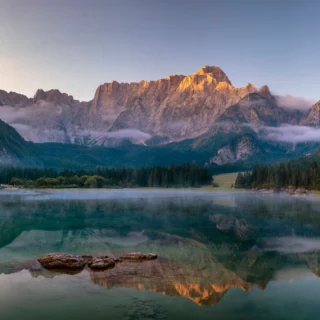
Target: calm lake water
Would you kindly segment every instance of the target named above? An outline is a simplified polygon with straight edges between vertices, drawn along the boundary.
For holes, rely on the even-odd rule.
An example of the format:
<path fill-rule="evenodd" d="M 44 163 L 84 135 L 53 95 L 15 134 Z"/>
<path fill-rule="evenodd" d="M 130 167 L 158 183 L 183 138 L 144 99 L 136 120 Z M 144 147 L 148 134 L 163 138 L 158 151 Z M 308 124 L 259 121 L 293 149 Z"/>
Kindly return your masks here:
<path fill-rule="evenodd" d="M 173 191 L 0 191 L 0 320 L 58 319 L 232 319 L 320 319 L 320 197 L 292 197 L 284 195 L 265 195 L 250 193 L 212 193 Z M 39 256 L 53 252 L 118 256 L 129 251 L 154 252 L 160 256 L 157 260 L 139 263 L 119 263 L 114 268 L 101 272 L 95 272 L 85 269 L 74 275 L 48 271 L 42 268 L 36 260 Z"/>

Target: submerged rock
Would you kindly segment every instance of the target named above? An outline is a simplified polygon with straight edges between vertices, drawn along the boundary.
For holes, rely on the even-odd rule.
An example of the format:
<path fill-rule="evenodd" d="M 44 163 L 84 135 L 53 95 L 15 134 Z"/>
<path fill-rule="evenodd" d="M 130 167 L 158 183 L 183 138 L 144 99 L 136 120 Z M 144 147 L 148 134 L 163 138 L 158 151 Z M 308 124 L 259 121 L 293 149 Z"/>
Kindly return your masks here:
<path fill-rule="evenodd" d="M 120 257 L 120 260 L 133 261 L 139 261 L 152 260 L 157 259 L 157 255 L 153 253 L 146 253 L 136 252 L 133 252 L 125 254 Z"/>
<path fill-rule="evenodd" d="M 84 268 L 87 263 L 87 259 L 80 255 L 76 255 L 60 253 L 52 253 L 47 255 L 46 255 L 38 259 L 39 262 L 44 268 L 49 269 L 80 269 Z"/>

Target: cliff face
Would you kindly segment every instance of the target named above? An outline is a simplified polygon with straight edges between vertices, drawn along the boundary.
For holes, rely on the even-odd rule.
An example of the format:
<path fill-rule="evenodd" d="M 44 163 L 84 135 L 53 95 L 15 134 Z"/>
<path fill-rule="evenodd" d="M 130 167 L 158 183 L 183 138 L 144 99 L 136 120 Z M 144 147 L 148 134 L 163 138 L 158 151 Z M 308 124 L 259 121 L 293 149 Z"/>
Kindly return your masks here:
<path fill-rule="evenodd" d="M 248 94 L 258 90 L 250 83 L 242 88 L 235 88 L 221 68 L 205 66 L 190 76 L 177 75 L 155 81 L 142 81 L 138 83 L 119 83 L 115 81 L 99 86 L 92 101 L 88 102 L 80 102 L 73 99 L 73 97 L 55 90 L 46 91 L 38 90 L 33 99 L 13 93 L 0 92 L 0 118 L 12 125 L 22 134 L 25 139 L 37 142 L 65 142 L 104 145 L 114 144 L 114 132 L 130 129 L 141 131 L 151 136 L 166 137 L 167 140 L 180 140 L 194 137 L 205 132 L 210 125 L 229 107 L 237 102 Z M 119 135 L 132 140 L 132 135 L 124 133 Z M 142 139 L 138 138 L 131 142 L 136 143 Z"/>
<path fill-rule="evenodd" d="M 250 124 L 256 127 L 263 126 L 275 126 L 283 123 L 292 124 L 298 124 L 302 114 L 298 111 L 290 111 L 278 107 L 275 99 L 270 92 L 268 86 L 264 86 L 257 92 L 248 94 L 237 103 L 226 110 L 217 120 L 219 122 L 226 121 L 230 121 L 234 123 L 245 123 Z"/>
<path fill-rule="evenodd" d="M 314 104 L 307 114 L 304 117 L 301 121 L 301 125 L 319 127 L 320 125 L 320 101 L 319 101 L 315 104 Z"/>
<path fill-rule="evenodd" d="M 263 155 L 265 151 L 259 144 L 259 138 L 255 136 L 256 128 L 273 127 L 283 124 L 315 126 L 320 126 L 320 101 L 304 116 L 301 112 L 280 108 L 275 97 L 271 93 L 267 85 L 257 90 L 254 85 L 248 84 L 240 88 L 234 87 L 228 77 L 218 66 L 205 66 L 190 75 L 176 75 L 154 81 L 143 81 L 136 83 L 119 83 L 115 81 L 98 86 L 92 101 L 86 102 L 77 101 L 73 97 L 58 90 L 43 91 L 40 88 L 32 99 L 13 92 L 0 91 L 0 118 L 15 128 L 25 140 L 42 143 L 49 142 L 110 146 L 128 146 L 135 144 L 155 146 L 192 139 L 191 146 L 192 150 L 204 149 L 209 152 L 208 162 L 215 162 L 220 164 L 247 160 L 253 155 Z M 243 131 L 253 136 L 242 137 Z"/>
<path fill-rule="evenodd" d="M 249 93 L 257 91 L 255 87 L 249 84 L 242 88 L 234 88 L 229 79 L 220 68 L 205 66 L 192 75 L 186 76 L 171 76 L 166 79 L 155 81 L 126 84 L 113 83 L 100 86 L 97 91 L 90 110 L 91 122 L 96 127 L 109 128 L 113 131 L 126 128 L 134 128 L 155 135 L 168 136 L 173 140 L 179 140 L 194 137 L 206 131 L 207 127 L 224 111 Z"/>
<path fill-rule="evenodd" d="M 73 143 L 77 137 L 77 132 L 86 126 L 86 122 L 89 103 L 85 102 L 80 102 L 72 98 L 74 97 L 62 93 L 58 90 L 51 90 L 46 92 L 40 89 L 36 93 L 33 99 L 14 93 L 8 93 L 4 91 L 0 92 L 0 118 L 15 128 L 23 137 L 26 141 L 41 142 L 46 142 Z"/>
<path fill-rule="evenodd" d="M 211 163 L 215 163 L 220 165 L 227 163 L 235 163 L 239 161 L 247 161 L 254 154 L 256 158 L 263 157 L 263 150 L 257 141 L 254 137 L 248 134 L 249 135 L 244 135 L 236 138 L 230 143 L 225 144 L 225 145 L 218 149 L 217 154 L 212 158 L 210 160 Z"/>

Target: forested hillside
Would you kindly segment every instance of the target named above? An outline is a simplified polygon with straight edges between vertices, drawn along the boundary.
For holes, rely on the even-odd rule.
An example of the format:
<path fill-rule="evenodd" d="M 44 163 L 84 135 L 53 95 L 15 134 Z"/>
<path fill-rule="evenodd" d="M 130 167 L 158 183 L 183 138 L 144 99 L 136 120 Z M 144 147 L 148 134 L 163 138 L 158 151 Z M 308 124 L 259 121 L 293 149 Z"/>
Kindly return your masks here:
<path fill-rule="evenodd" d="M 236 188 L 255 188 L 259 189 L 264 188 L 269 189 L 294 188 L 294 189 L 301 188 L 312 190 L 320 190 L 320 150 L 317 150 L 314 154 L 285 162 L 275 164 L 263 165 L 254 165 L 252 172 L 243 173 L 239 173 L 236 180 L 235 185 Z"/>
<path fill-rule="evenodd" d="M 68 187 L 83 188 L 124 187 L 197 187 L 212 183 L 212 178 L 207 169 L 203 167 L 185 164 L 185 165 L 166 167 L 156 167 L 135 169 L 131 168 L 99 168 L 95 170 L 85 170 L 73 171 L 69 170 L 59 171 L 52 169 L 5 167 L 0 168 L 0 183 L 7 184 L 11 184 L 16 186 L 48 188 L 56 187 L 59 188 Z"/>
<path fill-rule="evenodd" d="M 38 165 L 39 163 L 36 158 L 31 148 L 31 144 L 25 141 L 15 129 L 4 122 L 0 119 L 0 164 L 23 164 L 31 166 L 32 165 Z"/>

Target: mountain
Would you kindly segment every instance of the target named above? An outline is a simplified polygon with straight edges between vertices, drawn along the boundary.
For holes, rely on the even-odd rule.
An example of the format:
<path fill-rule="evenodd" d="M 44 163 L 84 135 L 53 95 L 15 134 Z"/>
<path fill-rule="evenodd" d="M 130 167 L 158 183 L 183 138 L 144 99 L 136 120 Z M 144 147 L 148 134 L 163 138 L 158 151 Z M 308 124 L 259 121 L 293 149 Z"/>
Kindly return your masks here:
<path fill-rule="evenodd" d="M 0 118 L 18 131 L 25 140 L 37 143 L 31 146 L 32 152 L 37 154 L 39 161 L 46 166 L 62 167 L 107 165 L 114 166 L 140 166 L 176 164 L 183 162 L 196 162 L 200 164 L 225 164 L 250 163 L 254 161 L 265 162 L 291 158 L 299 152 L 312 152 L 317 145 L 313 143 L 298 144 L 276 140 L 269 133 L 268 128 L 277 128 L 284 124 L 294 126 L 301 125 L 317 127 L 320 123 L 320 104 L 315 104 L 306 115 L 300 111 L 279 107 L 278 98 L 271 93 L 268 86 L 262 86 L 259 90 L 250 83 L 240 88 L 234 87 L 228 77 L 218 66 L 205 66 L 189 76 L 177 75 L 154 81 L 142 81 L 134 83 L 106 83 L 98 87 L 92 101 L 80 102 L 69 95 L 58 90 L 46 91 L 39 89 L 32 99 L 13 92 L 0 91 Z"/>
<path fill-rule="evenodd" d="M 39 89 L 32 100 L 18 94 L 14 99 L 12 93 L 3 92 L 0 96 L 0 118 L 15 127 L 26 140 L 37 142 L 53 142 L 95 145 L 107 145 L 114 144 L 114 140 L 128 139 L 134 143 L 142 143 L 154 136 L 165 137 L 165 141 L 176 141 L 194 137 L 205 132 L 207 127 L 214 123 L 215 119 L 227 109 L 249 93 L 258 91 L 251 83 L 239 89 L 234 87 L 226 75 L 220 68 L 205 66 L 190 76 L 177 75 L 155 81 L 142 81 L 138 83 L 119 83 L 115 81 L 99 86 L 92 101 L 86 102 L 79 102 L 72 97 L 57 90 L 44 91 Z"/>
<path fill-rule="evenodd" d="M 224 110 L 249 93 L 257 91 L 255 87 L 249 84 L 242 88 L 235 88 L 225 74 L 220 68 L 205 66 L 192 75 L 186 76 L 172 76 L 156 81 L 127 84 L 119 84 L 115 82 L 101 86 L 98 90 L 92 104 L 91 111 L 93 121 L 96 127 L 105 127 L 110 125 L 110 130 L 114 131 L 127 128 L 134 128 L 152 135 L 168 136 L 170 140 L 180 140 L 194 137 L 204 132 Z M 111 113 L 118 116 L 112 124 L 109 120 Z"/>
<path fill-rule="evenodd" d="M 262 126 L 275 126 L 282 123 L 293 124 L 297 124 L 302 116 L 302 112 L 283 109 L 278 107 L 275 98 L 271 93 L 268 86 L 264 86 L 257 92 L 248 94 L 237 103 L 230 107 L 218 117 L 217 122 L 225 122 L 229 121 L 235 123 L 247 123 L 257 127 Z"/>
<path fill-rule="evenodd" d="M 46 92 L 40 89 L 36 93 L 32 100 L 24 96 L 13 93 L 0 92 L 0 117 L 6 122 L 11 125 L 22 135 L 25 140 L 40 143 L 49 141 L 63 143 L 73 143 L 75 138 L 75 133 L 79 127 L 84 126 L 88 118 L 87 114 L 89 103 L 85 102 L 81 102 L 74 100 L 72 96 L 62 93 L 58 90 L 51 90 Z"/>
<path fill-rule="evenodd" d="M 306 114 L 301 121 L 301 125 L 309 126 L 318 127 L 320 126 L 320 101 L 319 101 L 312 106 L 312 107 Z"/>
<path fill-rule="evenodd" d="M 18 164 L 37 165 L 38 163 L 34 154 L 32 151 L 30 143 L 27 143 L 18 133 L 15 129 L 0 120 L 0 164 Z"/>

